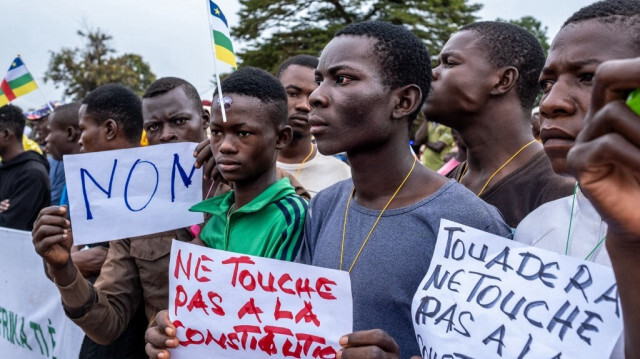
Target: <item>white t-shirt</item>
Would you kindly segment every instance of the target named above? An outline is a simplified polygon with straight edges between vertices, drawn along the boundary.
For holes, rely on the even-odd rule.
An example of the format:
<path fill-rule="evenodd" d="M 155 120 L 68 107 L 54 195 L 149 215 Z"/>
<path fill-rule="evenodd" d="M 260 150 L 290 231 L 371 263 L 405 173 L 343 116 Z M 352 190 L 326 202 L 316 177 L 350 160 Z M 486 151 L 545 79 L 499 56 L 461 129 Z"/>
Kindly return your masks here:
<path fill-rule="evenodd" d="M 317 152 L 315 156 L 303 164 L 294 164 L 277 162 L 277 166 L 295 176 L 296 178 L 309 193 L 313 197 L 321 190 L 326 188 L 340 181 L 350 178 L 351 174 L 350 168 L 347 164 L 332 156 L 325 156 Z M 299 168 L 301 170 L 297 176 L 295 175 Z"/>
<path fill-rule="evenodd" d="M 607 225 L 590 202 L 578 188 L 573 208 L 573 215 L 571 220 L 571 211 L 574 196 L 568 196 L 543 204 L 524 218 L 517 227 L 514 236 L 514 240 L 525 244 L 563 254 L 567 249 L 567 241 L 569 242 L 567 255 L 578 258 L 584 259 L 593 251 L 588 260 L 610 267 L 611 263 L 604 241 L 596 248 L 597 244 L 604 238 L 607 232 Z M 624 332 L 616 344 L 610 358 L 615 359 L 624 359 Z M 571 221 L 571 232 L 568 240 L 569 222 Z"/>

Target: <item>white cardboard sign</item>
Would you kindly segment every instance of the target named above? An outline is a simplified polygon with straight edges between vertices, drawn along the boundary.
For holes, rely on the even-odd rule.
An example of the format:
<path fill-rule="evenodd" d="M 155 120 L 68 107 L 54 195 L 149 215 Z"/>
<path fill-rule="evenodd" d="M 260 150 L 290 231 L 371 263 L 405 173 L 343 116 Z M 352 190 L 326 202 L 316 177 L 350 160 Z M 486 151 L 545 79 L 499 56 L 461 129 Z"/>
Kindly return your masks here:
<path fill-rule="evenodd" d="M 423 358 L 599 358 L 608 358 L 622 331 L 622 321 L 616 283 L 612 270 L 601 265 L 531 247 L 443 219 L 441 223 L 435 250 L 430 267 L 413 300 L 412 309 L 414 327 Z"/>
<path fill-rule="evenodd" d="M 196 143 L 172 143 L 144 147 L 64 156 L 64 163 L 74 240 L 75 245 L 101 242 L 155 233 L 196 224 L 203 221 L 203 214 L 188 212 L 189 208 L 202 200 L 202 177 L 201 170 L 194 167 L 195 161 L 193 154 Z"/>
<path fill-rule="evenodd" d="M 170 280 L 169 315 L 177 329 L 177 336 L 181 345 L 172 351 L 172 358 L 279 358 L 283 357 L 308 358 L 336 358 L 339 337 L 352 331 L 352 301 L 350 280 L 347 272 L 211 249 L 173 240 L 169 271 Z"/>
<path fill-rule="evenodd" d="M 81 329 L 65 316 L 61 303 L 60 295 L 54 284 L 46 277 L 42 260 L 36 253 L 31 242 L 31 233 L 7 228 L 0 228 L 0 236 L 4 249 L 0 254 L 0 281 L 2 288 L 0 296 L 0 357 L 28 359 L 78 358 L 84 335 Z"/>

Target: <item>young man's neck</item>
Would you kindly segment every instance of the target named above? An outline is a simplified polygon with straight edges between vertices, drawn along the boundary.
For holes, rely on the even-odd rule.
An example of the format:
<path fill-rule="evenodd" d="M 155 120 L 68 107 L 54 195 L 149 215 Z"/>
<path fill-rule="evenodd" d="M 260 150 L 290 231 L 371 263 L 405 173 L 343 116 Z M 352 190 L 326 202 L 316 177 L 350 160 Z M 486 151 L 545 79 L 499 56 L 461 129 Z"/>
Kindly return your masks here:
<path fill-rule="evenodd" d="M 284 149 L 279 151 L 277 159 L 279 162 L 291 164 L 299 164 L 303 162 L 306 158 L 308 162 L 315 156 L 317 152 L 314 148 L 311 138 L 311 134 L 307 134 L 307 135 L 299 137 L 294 137 L 291 143 L 286 147 Z"/>
<path fill-rule="evenodd" d="M 275 165 L 258 177 L 251 180 L 240 182 L 233 182 L 234 198 L 234 206 L 236 210 L 249 203 L 273 184 L 277 181 L 276 169 Z"/>
<path fill-rule="evenodd" d="M 494 170 L 499 167 L 519 150 L 534 140 L 528 123 L 521 112 L 514 113 L 504 113 L 500 115 L 493 115 L 475 118 L 468 127 L 459 130 L 461 137 L 467 148 L 467 160 L 469 169 L 478 171 L 483 170 Z M 512 160 L 521 163 L 526 159 L 530 158 L 532 153 L 537 153 L 541 146 L 533 143 Z M 535 151 L 528 150 L 535 147 Z"/>
<path fill-rule="evenodd" d="M 21 142 L 17 142 L 8 147 L 6 151 L 5 152 L 1 154 L 2 160 L 2 162 L 7 162 L 13 159 L 25 151 L 23 147 Z"/>
<path fill-rule="evenodd" d="M 359 204 L 371 209 L 381 210 L 406 178 L 407 180 L 388 208 L 390 209 L 404 207 L 419 201 L 434 192 L 445 183 L 446 179 L 427 169 L 417 160 L 410 150 L 409 141 L 405 134 L 389 141 L 376 148 L 368 148 L 362 151 L 348 151 L 347 156 L 351 166 L 351 172 L 355 190 L 354 200 Z M 411 171 L 411 176 L 407 176 Z"/>

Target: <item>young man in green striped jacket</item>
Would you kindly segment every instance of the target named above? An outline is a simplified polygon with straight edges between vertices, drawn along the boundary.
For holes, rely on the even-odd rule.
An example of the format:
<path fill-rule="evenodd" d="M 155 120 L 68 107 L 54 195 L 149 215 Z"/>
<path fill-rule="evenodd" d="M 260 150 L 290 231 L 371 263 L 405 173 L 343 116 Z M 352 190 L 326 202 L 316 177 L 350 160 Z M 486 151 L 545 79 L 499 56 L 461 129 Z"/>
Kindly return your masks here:
<path fill-rule="evenodd" d="M 298 196 L 287 178 L 277 180 L 276 169 L 277 152 L 288 145 L 292 138 L 292 129 L 287 124 L 287 95 L 279 81 L 267 72 L 254 68 L 244 68 L 235 72 L 222 82 L 222 101 L 215 93 L 212 108 L 210 144 L 218 170 L 225 180 L 233 184 L 233 191 L 203 201 L 192 207 L 192 211 L 202 212 L 212 215 L 200 234 L 200 238 L 208 247 L 246 254 L 292 261 L 298 251 L 307 207 L 307 201 Z M 222 119 L 221 105 L 225 108 L 226 122 Z"/>

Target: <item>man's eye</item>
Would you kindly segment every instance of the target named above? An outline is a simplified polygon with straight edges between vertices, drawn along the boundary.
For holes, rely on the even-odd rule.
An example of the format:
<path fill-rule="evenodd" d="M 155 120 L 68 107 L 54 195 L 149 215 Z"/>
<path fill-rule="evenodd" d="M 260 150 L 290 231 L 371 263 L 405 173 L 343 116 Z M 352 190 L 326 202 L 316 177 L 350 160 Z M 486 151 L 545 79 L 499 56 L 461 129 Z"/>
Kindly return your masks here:
<path fill-rule="evenodd" d="M 212 136 L 218 136 L 222 134 L 223 133 L 219 130 L 213 130 L 212 128 L 211 132 Z"/>
<path fill-rule="evenodd" d="M 147 127 L 146 131 L 149 132 L 153 132 L 159 130 L 159 128 L 160 126 L 156 124 L 154 124 L 147 126 Z"/>
<path fill-rule="evenodd" d="M 239 131 L 238 133 L 239 137 L 246 137 L 250 135 L 252 133 L 245 131 Z"/>
<path fill-rule="evenodd" d="M 319 85 L 324 81 L 320 78 L 316 78 L 315 81 L 317 86 L 321 86 Z"/>
<path fill-rule="evenodd" d="M 594 73 L 586 73 L 581 75 L 580 76 L 580 81 L 583 82 L 588 82 L 588 83 L 592 82 L 594 77 Z"/>
<path fill-rule="evenodd" d="M 544 80 L 540 81 L 540 86 L 544 94 L 550 91 L 553 85 L 553 82 L 550 80 Z"/>
<path fill-rule="evenodd" d="M 181 118 L 176 118 L 174 121 L 175 124 L 177 125 L 181 125 L 187 122 L 189 120 L 183 117 Z"/>
<path fill-rule="evenodd" d="M 351 82 L 353 80 L 343 75 L 338 75 L 336 78 L 336 83 L 341 84 L 347 84 Z"/>
<path fill-rule="evenodd" d="M 287 92 L 287 95 L 292 98 L 294 98 L 298 97 L 298 93 L 296 92 Z"/>

